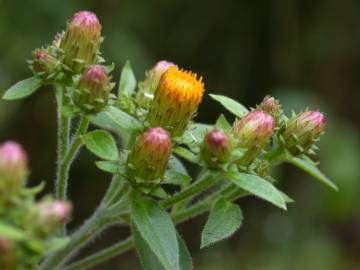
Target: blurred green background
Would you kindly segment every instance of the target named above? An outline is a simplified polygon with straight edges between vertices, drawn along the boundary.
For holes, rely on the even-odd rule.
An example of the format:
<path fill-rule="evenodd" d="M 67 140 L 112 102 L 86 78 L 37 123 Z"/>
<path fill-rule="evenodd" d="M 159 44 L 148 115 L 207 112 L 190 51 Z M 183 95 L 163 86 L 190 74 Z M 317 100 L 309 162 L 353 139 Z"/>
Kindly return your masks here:
<path fill-rule="evenodd" d="M 287 111 L 308 107 L 326 112 L 328 119 L 328 129 L 320 144 L 320 167 L 339 185 L 340 193 L 332 192 L 296 169 L 285 166 L 275 172 L 281 186 L 295 201 L 286 213 L 254 198 L 238 200 L 246 217 L 242 229 L 230 239 L 199 252 L 200 231 L 207 216 L 200 217 L 179 227 L 192 252 L 196 270 L 260 270 L 315 269 L 319 270 L 360 269 L 360 205 L 358 199 L 360 192 L 360 111 L 358 103 L 360 96 L 360 0 L 292 0 L 254 1 L 234 0 L 182 0 L 97 0 L 90 1 L 0 0 L 0 94 L 17 81 L 30 75 L 25 59 L 30 59 L 32 50 L 50 42 L 54 35 L 65 27 L 66 20 L 76 11 L 86 9 L 95 12 L 101 20 L 104 35 L 103 56 L 116 64 L 114 78 L 118 79 L 122 64 L 129 58 L 139 81 L 143 79 L 145 70 L 150 68 L 156 61 L 165 59 L 205 76 L 206 92 L 229 95 L 248 106 L 255 106 L 265 94 L 271 94 L 280 99 Z M 54 173 L 56 124 L 55 119 L 55 102 L 52 90 L 45 88 L 26 100 L 14 102 L 0 102 L 0 140 L 16 140 L 22 143 L 30 154 L 31 185 L 47 180 L 47 191 L 51 191 Z M 76 207 L 72 228 L 77 227 L 91 212 L 99 201 L 109 181 L 109 176 L 94 169 L 93 156 L 83 151 L 73 168 L 70 196 Z M 97 270 L 140 269 L 134 251 L 92 269 Z M 199 111 L 198 120 L 212 124 L 220 112 L 227 113 L 207 96 Z M 126 236 L 128 231 L 114 227 L 84 252 L 91 252 Z"/>

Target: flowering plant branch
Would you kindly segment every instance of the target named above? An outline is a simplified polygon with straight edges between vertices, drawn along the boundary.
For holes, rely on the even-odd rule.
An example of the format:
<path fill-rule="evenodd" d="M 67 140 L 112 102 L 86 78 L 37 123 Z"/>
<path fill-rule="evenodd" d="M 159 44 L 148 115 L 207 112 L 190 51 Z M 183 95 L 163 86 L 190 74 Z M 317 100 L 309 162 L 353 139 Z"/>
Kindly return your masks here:
<path fill-rule="evenodd" d="M 2 144 L 0 150 L 0 269 L 41 269 L 45 270 L 62 269 L 72 270 L 87 269 L 135 247 L 144 269 L 185 270 L 192 269 L 192 260 L 185 243 L 177 232 L 175 225 L 206 212 L 211 211 L 201 234 L 201 249 L 232 236 L 241 226 L 243 217 L 240 207 L 233 202 L 240 197 L 254 195 L 284 210 L 292 199 L 274 186 L 276 182 L 270 175 L 271 168 L 285 162 L 290 163 L 307 172 L 323 183 L 336 190 L 336 186 L 320 171 L 309 157 L 317 150 L 315 143 L 323 132 L 326 118 L 320 111 L 306 111 L 286 117 L 278 101 L 269 95 L 254 109 L 249 110 L 236 101 L 228 97 L 214 94 L 209 95 L 237 117 L 233 125 L 221 114 L 213 125 L 194 122 L 194 117 L 205 92 L 203 79 L 192 72 L 186 71 L 167 61 L 159 61 L 146 75 L 145 80 L 137 85 L 129 63 L 123 67 L 117 94 L 111 93 L 114 86 L 111 75 L 114 65 L 104 66 L 105 60 L 100 56 L 101 26 L 96 15 L 90 12 L 83 11 L 75 14 L 62 34 L 58 34 L 51 45 L 35 51 L 30 67 L 35 75 L 14 85 L 4 94 L 3 99 L 12 100 L 27 97 L 47 83 L 54 86 L 58 109 L 58 151 L 54 198 L 48 197 L 37 203 L 33 198 L 42 188 L 24 188 L 28 173 L 26 154 L 18 144 L 10 142 Z M 100 204 L 91 217 L 76 231 L 67 234 L 65 227 L 71 212 L 71 206 L 67 201 L 67 187 L 74 179 L 70 179 L 70 168 L 80 149 L 83 145 L 99 159 L 95 163 L 96 167 L 112 175 L 112 181 Z M 132 235 L 128 238 L 85 258 L 73 259 L 77 252 L 112 225 L 130 226 Z M 183 160 L 196 164 L 201 170 L 198 176 L 193 179 L 183 164 Z M 76 119 L 79 127 L 74 135 L 69 134 Z M 35 224 L 26 221 L 36 219 Z M 89 126 L 98 127 L 89 131 Z"/>

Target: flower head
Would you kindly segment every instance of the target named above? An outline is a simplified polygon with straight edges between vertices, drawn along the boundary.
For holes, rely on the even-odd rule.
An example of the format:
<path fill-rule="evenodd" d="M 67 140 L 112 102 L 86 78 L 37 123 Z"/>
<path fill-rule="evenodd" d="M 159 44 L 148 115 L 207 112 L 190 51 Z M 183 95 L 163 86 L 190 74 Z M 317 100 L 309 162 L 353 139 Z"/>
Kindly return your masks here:
<path fill-rule="evenodd" d="M 68 24 L 66 31 L 61 41 L 60 48 L 64 51 L 65 55 L 64 63 L 74 71 L 81 71 L 85 66 L 96 63 L 101 42 L 101 25 L 96 15 L 93 13 L 86 11 L 80 11 L 74 15 Z"/>
<path fill-rule="evenodd" d="M 259 109 L 260 109 L 272 116 L 276 119 L 278 119 L 281 112 L 281 107 L 278 100 L 271 96 L 265 96 L 259 107 Z"/>
<path fill-rule="evenodd" d="M 260 147 L 265 144 L 268 143 L 273 134 L 276 124 L 275 119 L 268 114 L 260 110 L 256 110 L 249 113 L 241 119 L 236 122 L 234 126 L 234 134 L 238 141 L 239 146 L 243 148 L 251 148 L 255 146 L 259 146 Z"/>
<path fill-rule="evenodd" d="M 318 111 L 306 111 L 296 115 L 287 122 L 285 126 L 281 130 L 280 135 L 280 141 L 282 141 L 290 152 L 296 155 L 302 153 L 306 152 L 311 149 L 311 148 L 314 143 L 320 136 L 323 132 L 326 124 L 326 118 L 324 114 Z"/>
<path fill-rule="evenodd" d="M 211 167 L 217 167 L 222 164 L 226 163 L 229 159 L 231 152 L 231 144 L 230 137 L 219 129 L 215 129 L 206 134 L 201 149 L 201 156 L 204 161 Z"/>
<path fill-rule="evenodd" d="M 110 80 L 106 70 L 104 66 L 98 65 L 93 65 L 86 69 L 83 73 L 74 94 L 74 103 L 79 107 L 86 113 L 96 113 L 105 107 L 108 101 L 111 89 Z"/>
<path fill-rule="evenodd" d="M 157 127 L 149 129 L 139 136 L 135 146 L 130 154 L 129 154 L 127 162 L 127 171 L 129 180 L 139 186 L 142 186 L 150 189 L 159 184 L 162 180 L 171 154 L 172 144 L 170 135 L 167 131 L 160 127 Z"/>
<path fill-rule="evenodd" d="M 204 84 L 201 77 L 198 79 L 196 74 L 189 71 L 180 70 L 176 67 L 170 67 L 161 77 L 156 89 L 154 99 L 148 115 L 148 120 L 152 126 L 160 126 L 166 129 L 174 136 L 181 136 L 185 130 L 188 123 L 196 111 L 202 99 L 204 91 Z"/>
<path fill-rule="evenodd" d="M 4 143 L 0 145 L 0 193 L 2 197 L 17 194 L 19 191 L 25 184 L 28 172 L 27 161 L 27 155 L 23 148 L 19 144 L 15 142 L 10 141 Z"/>
<path fill-rule="evenodd" d="M 158 62 L 157 63 L 151 70 L 150 70 L 146 72 L 146 76 L 145 80 L 141 83 L 139 85 L 139 91 L 137 95 L 137 100 L 139 104 L 145 108 L 148 108 L 150 105 L 150 101 L 153 99 L 155 90 L 163 73 L 167 71 L 170 67 L 176 66 L 174 63 L 163 60 Z"/>
<path fill-rule="evenodd" d="M 34 58 L 33 63 L 32 65 L 35 73 L 47 79 L 49 76 L 54 75 L 60 70 L 60 63 L 56 58 L 56 57 L 51 54 L 46 50 L 42 49 L 34 51 Z"/>
<path fill-rule="evenodd" d="M 49 225 L 50 227 L 62 224 L 66 222 L 70 217 L 72 212 L 72 206 L 69 202 L 63 201 L 41 201 L 37 206 L 37 214 L 38 222 L 43 225 Z"/>

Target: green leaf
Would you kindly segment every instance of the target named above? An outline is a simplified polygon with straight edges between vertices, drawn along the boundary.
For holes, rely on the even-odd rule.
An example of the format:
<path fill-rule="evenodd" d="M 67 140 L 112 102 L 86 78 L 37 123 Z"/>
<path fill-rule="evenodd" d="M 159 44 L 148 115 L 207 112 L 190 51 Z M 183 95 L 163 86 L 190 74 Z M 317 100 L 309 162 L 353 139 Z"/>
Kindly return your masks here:
<path fill-rule="evenodd" d="M 180 266 L 180 270 L 192 270 L 193 268 L 193 264 L 191 255 L 187 247 L 185 242 L 181 237 L 179 234 L 177 236 L 179 248 L 179 256 Z"/>
<path fill-rule="evenodd" d="M 173 149 L 173 151 L 174 153 L 188 161 L 193 163 L 197 163 L 197 160 L 196 155 L 189 150 L 183 147 L 177 147 Z"/>
<path fill-rule="evenodd" d="M 185 132 L 183 136 L 183 140 L 182 142 L 191 146 L 192 144 L 199 145 L 203 140 L 203 139 L 207 132 L 208 132 L 214 127 L 211 125 L 200 123 L 191 123 Z"/>
<path fill-rule="evenodd" d="M 99 169 L 106 172 L 113 174 L 125 174 L 125 170 L 124 166 L 121 166 L 118 162 L 106 161 L 96 161 L 95 164 L 97 167 Z"/>
<path fill-rule="evenodd" d="M 286 204 L 283 197 L 282 193 L 275 188 L 271 183 L 264 179 L 258 176 L 250 174 L 244 173 L 228 173 L 227 176 L 232 182 L 241 188 L 253 194 L 258 197 L 271 203 L 285 210 L 286 210 Z"/>
<path fill-rule="evenodd" d="M 222 105 L 229 111 L 235 115 L 235 116 L 240 117 L 244 116 L 248 111 L 244 106 L 235 100 L 231 98 L 221 95 L 210 94 L 210 97 L 217 101 Z"/>
<path fill-rule="evenodd" d="M 8 100 L 14 100 L 24 98 L 34 93 L 43 83 L 42 79 L 38 77 L 34 76 L 21 81 L 20 81 L 7 90 L 3 96 L 3 99 Z"/>
<path fill-rule="evenodd" d="M 58 250 L 64 247 L 69 243 L 70 239 L 68 237 L 60 238 L 56 237 L 51 239 L 46 243 L 46 253 L 49 254 Z"/>
<path fill-rule="evenodd" d="M 190 185 L 192 179 L 189 175 L 186 169 L 179 159 L 175 156 L 173 154 L 170 158 L 168 168 L 165 174 L 164 179 L 164 183 L 166 183 L 178 185 L 182 186 L 183 188 Z"/>
<path fill-rule="evenodd" d="M 223 130 L 225 132 L 230 132 L 232 130 L 232 126 L 227 120 L 223 114 L 221 114 L 217 120 L 216 125 L 215 123 L 216 128 Z"/>
<path fill-rule="evenodd" d="M 227 238 L 234 234 L 239 227 L 241 226 L 243 218 L 241 210 L 239 206 L 221 197 L 215 204 L 211 210 L 206 224 L 202 232 L 201 239 L 201 248 L 205 247 Z"/>
<path fill-rule="evenodd" d="M 119 96 L 125 93 L 127 94 L 131 94 L 135 91 L 136 87 L 136 79 L 132 70 L 131 65 L 129 61 L 126 61 L 126 62 L 122 70 L 120 78 L 118 93 L 118 97 Z"/>
<path fill-rule="evenodd" d="M 21 240 L 25 239 L 25 232 L 20 229 L 8 224 L 4 223 L 0 221 L 0 236 L 6 238 L 13 240 Z"/>
<path fill-rule="evenodd" d="M 119 153 L 117 148 L 116 143 L 112 136 L 109 132 L 102 130 L 96 130 L 86 134 L 83 139 L 83 141 L 86 147 L 93 153 L 102 159 L 115 161 L 119 159 Z"/>
<path fill-rule="evenodd" d="M 317 180 L 331 188 L 336 191 L 338 191 L 338 187 L 327 177 L 314 165 L 312 164 L 308 161 L 304 159 L 296 157 L 293 157 L 293 158 L 286 160 L 290 163 L 302 170 L 306 172 L 312 176 Z"/>
<path fill-rule="evenodd" d="M 102 128 L 111 130 L 116 132 L 119 133 L 123 132 L 124 130 L 128 132 L 129 130 L 133 130 L 141 125 L 139 121 L 137 119 L 123 111 L 119 109 L 112 106 L 108 107 L 98 114 L 92 119 L 92 123 Z"/>
<path fill-rule="evenodd" d="M 179 270 L 179 247 L 177 239 L 175 227 L 169 215 L 156 201 L 139 196 L 133 196 L 131 214 L 135 230 L 137 230 L 144 241 L 155 255 L 165 270 Z M 142 247 L 135 245 L 141 257 L 142 251 Z"/>

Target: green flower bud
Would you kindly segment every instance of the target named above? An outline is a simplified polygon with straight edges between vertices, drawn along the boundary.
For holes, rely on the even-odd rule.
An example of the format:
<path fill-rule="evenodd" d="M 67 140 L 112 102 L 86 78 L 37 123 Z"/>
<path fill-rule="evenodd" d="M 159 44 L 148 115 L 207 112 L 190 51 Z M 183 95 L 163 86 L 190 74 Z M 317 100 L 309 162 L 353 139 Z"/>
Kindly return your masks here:
<path fill-rule="evenodd" d="M 60 47 L 65 54 L 64 63 L 66 65 L 75 72 L 81 72 L 83 68 L 89 65 L 97 63 L 98 54 L 102 40 L 101 35 L 101 25 L 96 15 L 93 13 L 86 11 L 80 11 L 74 15 L 68 24 L 65 34 L 61 40 Z"/>
<path fill-rule="evenodd" d="M 201 158 L 207 163 L 209 167 L 215 168 L 225 163 L 229 160 L 231 153 L 231 142 L 230 137 L 219 129 L 215 129 L 208 133 L 207 133 L 202 144 L 201 151 Z"/>
<path fill-rule="evenodd" d="M 267 113 L 275 118 L 275 119 L 279 119 L 279 117 L 281 113 L 281 106 L 278 100 L 271 96 L 265 96 L 263 100 L 259 106 L 259 109 Z"/>
<path fill-rule="evenodd" d="M 82 109 L 85 113 L 96 113 L 100 111 L 107 105 L 111 89 L 110 80 L 105 67 L 100 65 L 91 65 L 88 69 L 84 71 L 79 81 L 77 89 L 75 90 L 73 100 L 75 105 Z"/>
<path fill-rule="evenodd" d="M 9 141 L 0 145 L 0 200 L 4 198 L 8 198 L 12 196 L 17 195 L 23 186 L 25 185 L 28 173 L 27 160 L 27 156 L 25 152 L 22 147 L 18 144 L 14 142 Z"/>
<path fill-rule="evenodd" d="M 151 101 L 154 97 L 154 93 L 157 86 L 163 73 L 173 66 L 177 66 L 175 64 L 167 61 L 162 60 L 164 61 L 159 61 L 152 69 L 147 72 L 146 73 L 146 77 L 144 81 L 139 84 L 139 90 L 137 96 L 137 100 L 138 104 L 145 108 L 149 108 L 150 106 Z"/>
<path fill-rule="evenodd" d="M 323 132 L 325 127 L 326 121 L 325 115 L 318 111 L 307 111 L 300 113 L 288 120 L 288 122 L 281 129 L 279 133 L 279 139 L 292 154 L 296 155 L 308 152 Z"/>
<path fill-rule="evenodd" d="M 172 144 L 170 134 L 165 130 L 159 127 L 149 129 L 140 135 L 132 151 L 129 155 L 127 161 L 127 173 L 129 181 L 138 186 L 150 190 L 160 184 L 163 178 L 171 154 Z"/>
<path fill-rule="evenodd" d="M 61 62 L 56 59 L 57 58 L 42 48 L 41 50 L 36 50 L 34 53 L 34 58 L 32 66 L 35 73 L 45 79 L 49 79 L 56 75 L 60 70 L 61 66 Z"/>

